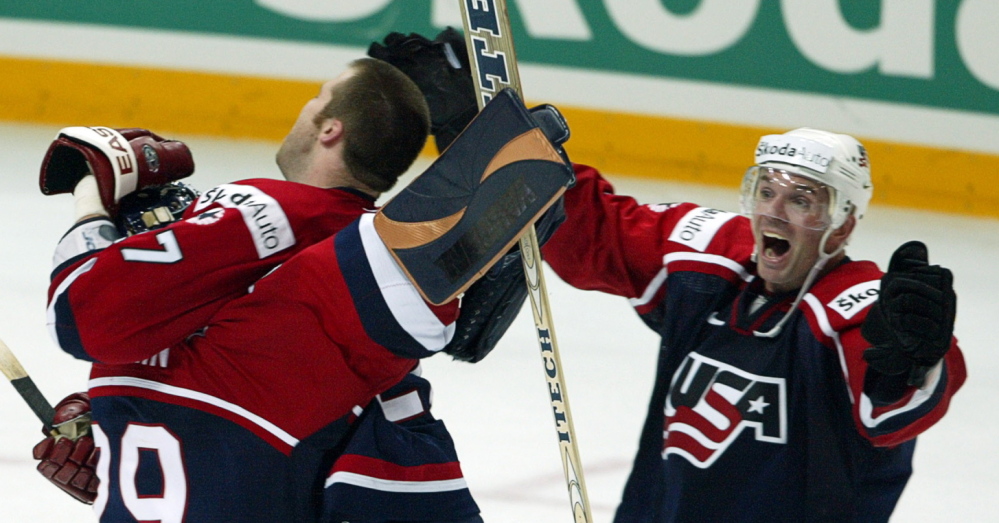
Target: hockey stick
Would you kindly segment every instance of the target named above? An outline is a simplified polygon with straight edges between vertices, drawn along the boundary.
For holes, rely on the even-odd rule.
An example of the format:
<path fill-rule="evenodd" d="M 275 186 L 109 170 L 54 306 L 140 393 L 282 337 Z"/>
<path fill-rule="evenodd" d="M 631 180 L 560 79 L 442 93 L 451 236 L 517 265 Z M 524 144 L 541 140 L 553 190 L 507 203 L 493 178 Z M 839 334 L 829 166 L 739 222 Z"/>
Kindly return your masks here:
<path fill-rule="evenodd" d="M 520 240 L 520 248 L 544 367 L 573 514 L 577 523 L 592 523 L 592 518 L 570 411 L 568 396 L 562 370 L 541 262 L 541 258 L 535 229 L 531 227 Z M 506 87 L 512 88 L 523 98 L 521 85 L 505 0 L 461 0 L 464 30 L 480 110 L 492 97 Z"/>
<path fill-rule="evenodd" d="M 54 409 L 35 384 L 7 345 L 0 339 L 0 369 L 38 418 L 43 424 L 46 432 L 52 432 L 52 422 L 54 414 Z"/>

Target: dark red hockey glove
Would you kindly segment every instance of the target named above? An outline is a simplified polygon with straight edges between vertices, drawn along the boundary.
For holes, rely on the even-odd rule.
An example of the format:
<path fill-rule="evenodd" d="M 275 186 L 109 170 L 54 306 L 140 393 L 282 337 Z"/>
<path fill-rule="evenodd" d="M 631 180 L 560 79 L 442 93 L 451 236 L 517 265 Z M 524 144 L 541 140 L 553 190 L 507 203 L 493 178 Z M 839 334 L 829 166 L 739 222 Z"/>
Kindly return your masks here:
<path fill-rule="evenodd" d="M 111 216 L 115 216 L 118 202 L 122 197 L 138 189 L 152 185 L 160 185 L 189 176 L 194 172 L 193 158 L 187 146 L 179 141 L 165 139 L 147 130 L 134 128 L 114 129 L 103 127 L 68 127 L 61 130 L 49 148 L 42 163 L 39 182 L 42 193 L 47 195 L 73 192 L 78 182 L 88 174 L 93 174 L 96 179 L 102 204 Z"/>
<path fill-rule="evenodd" d="M 865 351 L 864 358 L 872 369 L 889 376 L 908 374 L 907 384 L 921 387 L 929 370 L 938 363 L 950 348 L 956 311 L 956 296 L 953 289 L 951 271 L 936 265 L 929 265 L 926 245 L 917 241 L 911 241 L 901 246 L 893 255 L 887 272 L 882 278 L 879 298 L 866 317 L 861 333 L 873 346 Z"/>
<path fill-rule="evenodd" d="M 99 480 L 95 471 L 98 457 L 90 431 L 90 401 L 87 393 L 74 393 L 56 404 L 52 427 L 59 431 L 59 436 L 50 435 L 33 447 L 33 458 L 40 461 L 36 470 L 55 485 L 78 501 L 91 505 L 95 501 Z"/>

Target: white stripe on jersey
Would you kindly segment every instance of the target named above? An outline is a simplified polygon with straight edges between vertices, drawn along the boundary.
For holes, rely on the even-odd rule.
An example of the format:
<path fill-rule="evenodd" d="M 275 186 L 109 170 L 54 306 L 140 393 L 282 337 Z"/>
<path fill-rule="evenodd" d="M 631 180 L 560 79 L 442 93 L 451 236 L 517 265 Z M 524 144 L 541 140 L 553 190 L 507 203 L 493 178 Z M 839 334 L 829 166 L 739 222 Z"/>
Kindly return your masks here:
<path fill-rule="evenodd" d="M 650 302 L 665 282 L 668 273 L 665 267 L 659 271 L 650 282 L 640 297 L 636 298 L 629 298 L 629 302 L 632 307 L 640 307 Z"/>
<path fill-rule="evenodd" d="M 46 310 L 46 326 L 50 336 L 57 346 L 61 347 L 55 327 L 57 322 L 55 310 L 55 305 L 61 296 L 66 292 L 69 287 L 78 277 L 92 269 L 97 261 L 96 257 L 89 260 L 76 269 L 62 281 L 53 294 L 52 298 Z"/>
<path fill-rule="evenodd" d="M 732 271 L 743 280 L 749 282 L 754 276 L 747 271 L 742 265 L 735 261 L 723 256 L 703 253 L 683 252 L 674 252 L 665 255 L 663 259 L 663 263 L 668 269 L 668 264 L 675 261 L 694 261 L 721 266 Z"/>
<path fill-rule="evenodd" d="M 938 370 L 942 368 L 942 360 L 935 368 L 937 372 L 930 371 L 927 375 L 928 380 L 924 387 L 916 391 L 907 403 L 898 408 L 887 411 L 876 417 L 872 416 L 874 408 L 871 400 L 866 394 L 862 395 L 860 407 L 859 411 L 861 420 L 866 427 L 872 428 L 885 421 L 895 416 L 899 415 L 917 408 L 930 399 L 937 388 L 943 373 Z"/>
<path fill-rule="evenodd" d="M 676 261 L 695 261 L 722 266 L 732 271 L 745 281 L 750 281 L 753 277 L 743 266 L 734 261 L 719 255 L 685 252 L 675 252 L 664 255 L 663 260 L 664 268 L 659 271 L 648 284 L 640 297 L 634 298 L 629 298 L 629 302 L 632 307 L 639 307 L 649 303 L 664 284 L 668 275 L 667 264 Z"/>
<path fill-rule="evenodd" d="M 155 391 L 164 394 L 194 400 L 208 404 L 224 410 L 241 417 L 265 430 L 293 448 L 298 444 L 299 440 L 265 419 L 237 405 L 204 393 L 192 390 L 169 385 L 151 380 L 125 376 L 115 376 L 111 377 L 95 378 L 88 381 L 88 388 L 92 390 L 100 387 L 111 386 L 133 387 Z"/>
<path fill-rule="evenodd" d="M 829 321 L 824 307 L 820 300 L 812 294 L 808 293 L 803 297 L 803 301 L 811 308 L 822 331 L 825 335 L 833 340 L 836 346 L 839 361 L 849 397 L 852 405 L 856 403 L 854 396 L 849 384 L 849 374 L 848 367 L 845 360 L 845 354 L 839 337 L 839 333 L 833 330 Z"/>
<path fill-rule="evenodd" d="M 359 232 L 368 261 L 377 284 L 393 316 L 401 327 L 429 351 L 438 352 L 451 340 L 455 331 L 455 324 L 444 325 L 437 317 L 398 265 L 376 232 L 373 225 L 374 213 L 367 213 L 360 217 Z"/>
<path fill-rule="evenodd" d="M 467 488 L 467 483 L 463 478 L 447 480 L 413 481 L 387 480 L 345 471 L 338 471 L 328 477 L 325 484 L 327 488 L 336 483 L 341 483 L 353 485 L 373 490 L 388 492 L 411 493 L 428 493 L 461 490 Z"/>
<path fill-rule="evenodd" d="M 929 374 L 930 382 L 920 389 L 903 405 L 895 409 L 887 410 L 877 417 L 873 416 L 874 407 L 870 398 L 865 394 L 861 394 L 859 413 L 861 421 L 865 427 L 872 428 L 891 418 L 917 408 L 930 399 L 940 380 L 941 372 Z M 804 301 L 810 306 L 823 333 L 832 339 L 836 346 L 842 370 L 851 402 L 856 402 L 849 386 L 849 375 L 846 364 L 844 351 L 839 337 L 839 333 L 833 330 L 827 316 L 825 307 L 812 293 L 805 294 Z"/>

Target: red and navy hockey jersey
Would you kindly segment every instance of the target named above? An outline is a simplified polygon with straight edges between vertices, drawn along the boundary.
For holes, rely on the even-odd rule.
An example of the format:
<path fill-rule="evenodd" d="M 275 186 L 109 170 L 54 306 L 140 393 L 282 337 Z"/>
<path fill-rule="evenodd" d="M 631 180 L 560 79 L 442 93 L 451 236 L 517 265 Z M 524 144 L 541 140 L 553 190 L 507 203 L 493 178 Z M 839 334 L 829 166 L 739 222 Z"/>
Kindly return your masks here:
<path fill-rule="evenodd" d="M 110 363 L 130 363 L 148 358 L 207 325 L 207 320 L 224 304 L 245 293 L 256 280 L 303 249 L 335 234 L 374 204 L 373 198 L 352 191 L 320 188 L 281 180 L 254 179 L 219 186 L 204 193 L 184 214 L 185 219 L 167 227 L 113 242 L 114 237 L 101 231 L 113 226 L 102 218 L 75 226 L 57 246 L 49 294 L 48 327 L 62 349 L 80 359 Z"/>
<path fill-rule="evenodd" d="M 447 430 L 429 414 L 429 384 L 409 374 L 418 358 L 432 355 L 449 341 L 458 305 L 435 307 L 426 304 L 394 263 L 371 227 L 370 197 L 272 180 L 254 180 L 221 186 L 204 194 L 179 223 L 115 242 L 101 231 L 107 221 L 84 222 L 69 232 L 57 248 L 49 311 L 50 326 L 61 347 L 71 354 L 95 362 L 89 386 L 93 406 L 95 442 L 103 449 L 98 470 L 102 485 L 95 508 L 105 521 L 180 520 L 272 521 L 341 520 L 365 516 L 393 520 L 403 506 L 423 507 L 431 519 L 476 521 L 478 510 L 465 487 Z M 367 481 L 329 481 L 341 470 Z M 382 390 L 409 399 L 373 401 Z M 410 482 L 409 490 L 385 487 L 397 480 Z M 123 293 L 124 281 L 135 285 L 136 293 Z M 353 504 L 338 492 L 353 490 Z M 380 504 L 356 503 L 365 495 Z M 379 439 L 368 433 L 377 426 Z"/>
<path fill-rule="evenodd" d="M 815 283 L 795 310 L 788 312 L 797 293 L 772 297 L 759 309 L 751 305 L 763 291 L 751 259 L 753 240 L 749 220 L 739 215 L 690 204 L 641 205 L 631 198 L 614 194 L 611 185 L 592 168 L 577 165 L 577 185 L 565 195 L 567 220 L 544 248 L 545 258 L 562 278 L 578 288 L 603 291 L 628 298 L 646 324 L 662 336 L 657 378 L 637 454 L 615 522 L 728 521 L 887 521 L 910 475 L 914 438 L 944 416 L 951 398 L 965 380 L 964 361 L 956 343 L 922 389 L 910 388 L 902 399 L 889 405 L 875 404 L 864 391 L 866 342 L 859 331 L 870 304 L 876 301 L 882 272 L 871 262 L 844 261 Z M 786 313 L 793 316 L 775 338 L 754 334 L 770 330 Z"/>

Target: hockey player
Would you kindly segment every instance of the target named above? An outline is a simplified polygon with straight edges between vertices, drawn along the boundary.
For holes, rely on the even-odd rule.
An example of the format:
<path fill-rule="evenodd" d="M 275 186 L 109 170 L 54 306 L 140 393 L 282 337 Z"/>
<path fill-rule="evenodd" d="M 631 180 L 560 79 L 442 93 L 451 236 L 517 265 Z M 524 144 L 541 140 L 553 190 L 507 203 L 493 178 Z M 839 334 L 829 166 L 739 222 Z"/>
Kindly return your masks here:
<path fill-rule="evenodd" d="M 745 173 L 741 191 L 742 216 L 693 204 L 641 205 L 632 198 L 614 194 L 613 187 L 594 168 L 576 164 L 577 183 L 565 196 L 567 220 L 543 250 L 544 257 L 561 277 L 576 287 L 626 296 L 647 325 L 662 336 L 657 377 L 637 455 L 615 522 L 718 521 L 887 521 L 909 477 L 915 438 L 943 416 L 966 375 L 963 357 L 953 337 L 956 302 L 950 270 L 929 263 L 926 246 L 912 241 L 897 249 L 884 274 L 871 262 L 850 260 L 845 253 L 846 244 L 872 195 L 869 157 L 861 143 L 847 135 L 804 128 L 762 138 L 756 147 L 755 164 Z M 470 91 L 460 69 L 439 61 L 395 56 L 401 44 L 386 52 L 427 94 Z M 461 129 L 463 108 L 454 105 L 436 109 L 431 103 L 432 120 Z M 417 46 L 427 39 L 413 34 L 394 38 Z M 474 98 L 452 94 L 449 99 L 474 103 Z"/>
<path fill-rule="evenodd" d="M 90 319 L 81 322 L 80 317 L 73 317 L 80 312 L 100 305 L 100 300 L 93 300 L 85 308 L 73 301 L 74 296 L 80 296 L 75 291 L 85 286 L 76 287 L 80 280 L 90 274 L 101 264 L 93 260 L 111 258 L 157 263 L 169 263 L 168 257 L 182 256 L 172 262 L 189 262 L 188 256 L 192 251 L 180 246 L 197 245 L 194 238 L 202 238 L 199 229 L 208 227 L 221 234 L 206 239 L 225 238 L 228 235 L 231 240 L 240 241 L 241 238 L 246 238 L 247 250 L 244 263 L 253 266 L 260 259 L 259 267 L 267 270 L 275 268 L 281 261 L 288 260 L 291 252 L 280 256 L 272 253 L 265 255 L 261 249 L 273 245 L 282 246 L 281 226 L 291 230 L 287 222 L 298 225 L 292 217 L 290 202 L 304 207 L 305 198 L 298 200 L 276 202 L 267 198 L 274 196 L 272 189 L 268 193 L 256 192 L 253 188 L 261 180 L 223 186 L 207 193 L 189 210 L 184 221 L 171 226 L 155 234 L 138 235 L 111 245 L 109 241 L 100 239 L 100 233 L 107 230 L 106 221 L 99 226 L 85 227 L 88 222 L 85 220 L 60 245 L 57 262 L 66 259 L 66 265 L 57 269 L 57 280 L 53 282 L 53 307 L 49 310 L 54 320 L 53 328 L 62 347 L 84 357 L 98 360 L 106 358 L 108 362 L 95 365 L 94 379 L 91 383 L 93 393 L 95 388 L 100 389 L 95 395 L 100 398 L 118 398 L 124 395 L 135 395 L 143 400 L 132 400 L 141 403 L 148 399 L 152 404 L 186 405 L 185 402 L 196 402 L 204 399 L 204 391 L 196 390 L 197 399 L 186 396 L 185 393 L 170 395 L 178 392 L 167 386 L 170 392 L 165 392 L 163 386 L 148 386 L 148 383 L 170 374 L 175 380 L 184 381 L 186 378 L 178 378 L 183 372 L 176 368 L 198 368 L 202 379 L 210 373 L 207 369 L 237 367 L 223 357 L 227 365 L 221 367 L 200 359 L 198 364 L 189 364 L 193 355 L 195 360 L 208 354 L 222 351 L 212 340 L 233 336 L 220 344 L 231 349 L 245 341 L 248 347 L 267 346 L 269 340 L 273 344 L 294 345 L 295 321 L 303 321 L 303 317 L 291 314 L 290 298 L 277 290 L 284 290 L 289 280 L 295 277 L 285 275 L 310 272 L 298 268 L 310 265 L 296 257 L 295 262 L 289 262 L 254 288 L 257 290 L 246 299 L 240 300 L 228 308 L 235 313 L 219 321 L 225 326 L 241 323 L 255 325 L 260 322 L 245 320 L 259 308 L 277 309 L 278 313 L 267 316 L 272 327 L 277 323 L 282 329 L 272 329 L 262 334 L 259 330 L 252 336 L 243 330 L 228 330 L 212 322 L 217 327 L 208 330 L 204 339 L 209 341 L 198 341 L 203 338 L 198 337 L 179 347 L 175 343 L 169 350 L 150 350 L 142 345 L 154 346 L 143 341 L 142 335 L 129 332 L 132 329 L 129 322 L 141 323 L 158 319 L 162 322 L 151 324 L 157 331 L 150 334 L 150 339 L 162 339 L 161 346 L 172 343 L 170 336 L 174 336 L 186 330 L 190 334 L 189 325 L 194 325 L 199 315 L 211 316 L 223 304 L 232 298 L 224 294 L 221 298 L 206 292 L 204 305 L 184 311 L 176 318 L 168 316 L 161 317 L 156 315 L 169 308 L 161 303 L 150 304 L 156 314 L 135 314 L 139 318 L 123 317 L 125 325 L 112 329 L 111 336 L 119 333 L 130 335 L 115 339 L 100 338 L 108 334 L 99 332 L 96 328 L 89 332 L 98 338 L 89 338 L 81 335 L 89 331 Z M 408 456 L 393 456 L 403 461 L 384 461 L 378 439 L 392 439 L 392 421 L 408 420 L 406 423 L 423 425 L 423 436 L 416 436 L 420 431 L 414 429 L 414 439 L 428 440 L 436 436 L 441 441 L 439 449 L 429 448 L 431 454 L 453 456 L 449 438 L 439 422 L 435 422 L 425 409 L 430 407 L 427 385 L 411 375 L 405 378 L 407 381 L 395 387 L 396 392 L 388 392 L 388 398 L 384 398 L 365 411 L 360 420 L 346 428 L 344 419 L 337 419 L 337 426 L 331 429 L 334 439 L 325 439 L 314 432 L 312 439 L 302 440 L 293 445 L 288 442 L 294 439 L 286 434 L 282 436 L 282 429 L 270 425 L 269 421 L 248 414 L 242 408 L 231 408 L 236 402 L 208 400 L 198 408 L 215 415 L 217 410 L 224 411 L 220 417 L 233 419 L 236 425 L 251 425 L 248 430 L 262 432 L 258 435 L 266 442 L 273 443 L 279 450 L 288 446 L 294 447 L 293 461 L 313 464 L 318 459 L 326 459 L 323 453 L 315 450 L 323 445 L 329 445 L 342 438 L 344 430 L 358 431 L 359 434 L 366 429 L 369 433 L 367 436 L 350 436 L 343 456 L 355 455 L 352 459 L 342 459 L 336 462 L 331 476 L 327 480 L 326 498 L 332 498 L 332 505 L 327 504 L 325 516 L 339 520 L 347 517 L 364 517 L 369 519 L 443 519 L 439 514 L 449 514 L 449 519 L 463 519 L 463 515 L 471 517 L 478 511 L 467 496 L 452 496 L 450 493 L 465 491 L 456 459 L 440 463 L 419 462 L 427 456 L 419 454 L 420 442 L 408 449 Z M 100 483 L 105 495 L 98 497 L 99 509 L 109 515 L 107 517 L 110 521 L 122 517 L 125 512 L 123 506 L 135 514 L 134 510 L 148 516 L 151 514 L 164 514 L 176 508 L 177 498 L 166 500 L 166 462 L 162 459 L 151 462 L 153 477 L 158 466 L 164 480 L 158 485 L 154 485 L 152 498 L 139 490 L 149 485 L 142 485 L 140 480 L 119 482 L 120 475 L 116 477 L 115 472 L 128 475 L 129 478 L 138 478 L 143 475 L 142 463 L 116 461 L 129 451 L 125 441 L 128 432 L 113 432 L 112 437 L 103 442 L 106 449 L 108 444 L 114 450 L 110 455 L 117 456 L 109 462 L 102 462 L 104 473 L 100 475 L 110 477 L 111 481 Z M 316 116 L 316 110 L 321 108 L 315 101 L 307 104 L 289 137 L 284 143 L 282 152 L 292 151 L 292 156 L 279 152 L 279 164 L 289 179 L 288 170 L 306 176 L 298 180 L 307 182 L 319 181 L 314 175 L 323 174 L 314 168 L 330 158 L 338 158 L 324 149 L 324 141 L 327 120 L 334 117 L 322 118 Z M 232 495 L 231 504 L 218 504 L 219 499 L 213 498 L 213 509 L 203 505 L 191 505 L 189 514 L 200 514 L 200 517 L 208 517 L 207 514 L 224 515 L 228 519 L 240 518 L 268 519 L 268 514 L 288 514 L 280 511 L 296 507 L 296 510 L 315 510 L 315 505 L 297 500 L 282 499 L 279 504 L 272 499 L 273 493 L 267 496 L 253 496 L 252 485 L 242 484 L 225 491 L 218 492 L 224 499 L 227 492 Z M 330 405 L 329 398 L 315 398 L 314 402 L 303 406 L 303 411 L 315 414 L 309 407 L 324 405 L 322 416 L 316 416 L 310 423 L 315 423 L 318 419 L 334 419 L 329 417 L 343 411 L 342 407 L 353 401 L 356 405 L 364 405 L 365 401 L 356 401 L 357 399 L 371 395 L 371 392 L 397 381 L 400 368 L 407 372 L 413 365 L 398 357 L 374 359 L 377 363 L 364 368 L 365 371 L 371 371 L 365 379 L 354 380 L 354 385 L 345 389 L 354 395 L 345 394 L 336 401 L 346 402 L 339 407 L 326 409 Z M 59 443 L 48 439 L 37 450 L 38 457 L 44 460 L 40 469 L 65 489 L 85 499 L 88 496 L 94 484 L 80 483 L 81 476 L 74 477 L 71 465 L 85 463 L 88 452 L 83 447 L 69 447 L 61 439 Z M 461 321 L 458 322 L 458 336 L 448 344 L 449 352 L 462 359 L 479 360 L 488 350 L 483 351 L 481 347 L 491 347 L 490 343 L 496 343 L 494 337 L 501 333 L 505 325 L 494 330 L 483 329 L 467 330 L 468 323 L 463 327 Z M 302 413 L 284 412 L 289 410 L 286 397 L 283 405 L 278 398 L 262 398 L 263 387 L 258 387 L 251 393 L 243 393 L 233 383 L 235 379 L 208 380 L 221 388 L 211 390 L 221 396 L 240 396 L 240 403 L 262 400 L 258 405 L 263 410 L 280 410 L 281 413 L 275 413 L 273 419 L 280 418 L 286 421 L 290 415 L 295 421 L 294 424 L 309 422 Z M 377 506 L 385 492 L 379 493 L 377 488 L 351 489 L 359 485 L 369 486 L 378 483 L 379 479 L 365 478 L 362 474 L 373 467 L 379 471 L 382 483 L 390 484 L 398 482 L 393 474 L 402 474 L 402 482 L 411 484 L 410 487 L 414 492 L 430 492 L 431 495 L 414 495 L 402 496 L 408 498 L 405 509 L 395 508 L 397 517 L 384 516 L 389 513 L 386 508 Z M 231 274 L 244 268 L 234 262 L 239 257 L 215 262 L 217 267 L 224 268 L 229 274 L 198 274 L 187 278 L 199 278 L 194 284 L 205 284 L 200 288 L 225 287 L 233 297 L 245 293 L 245 288 L 255 280 L 248 267 L 244 274 Z M 131 426 L 126 419 L 115 419 L 116 409 L 112 406 L 104 408 L 105 415 L 101 414 L 102 408 L 98 406 L 103 402 L 107 406 L 121 401 L 117 399 L 95 399 L 95 412 L 103 435 L 98 439 L 108 436 L 107 427 L 113 426 L 115 431 L 121 431 L 123 427 L 114 425 L 116 421 Z M 326 326 L 353 343 L 363 343 L 365 333 L 357 330 L 361 326 L 351 322 L 351 315 L 343 314 L 349 326 L 331 324 Z M 357 253 L 363 250 L 359 248 L 358 239 L 364 244 L 362 228 L 350 231 L 354 234 L 353 240 L 343 240 L 349 246 L 339 247 L 336 253 L 354 252 L 342 255 L 343 260 L 354 261 L 362 259 Z M 422 314 L 424 326 L 428 323 L 432 332 L 430 338 L 446 339 L 445 335 L 455 328 L 451 324 Z M 295 478 L 283 478 L 298 481 L 299 485 L 305 488 L 289 491 L 306 498 L 315 495 L 315 475 L 295 475 Z M 91 252 L 82 253 L 83 259 L 72 255 L 75 241 L 77 248 L 90 242 L 92 248 L 94 240 L 106 247 L 97 257 Z M 85 398 L 67 398 L 59 407 L 64 407 L 63 415 L 72 418 Z M 493 307 L 503 299 L 510 299 L 504 285 L 488 289 L 492 302 L 488 304 Z M 505 259 L 500 269 L 486 278 L 509 280 L 507 275 L 520 273 L 503 269 L 508 267 L 518 268 Z M 325 258 L 325 262 L 333 263 L 331 249 L 316 249 L 322 253 L 302 257 L 308 259 Z M 445 310 L 412 302 L 416 309 L 445 311 L 445 316 L 454 314 L 453 302 Z M 205 256 L 200 265 L 188 264 L 196 272 L 211 266 L 213 256 Z M 304 247 L 303 237 L 295 235 L 296 242 L 276 250 L 279 254 L 284 249 Z M 392 333 L 391 322 L 385 323 L 385 318 L 380 321 L 381 337 Z M 316 212 L 299 223 L 305 224 L 328 217 L 322 213 Z M 174 277 L 165 285 L 172 288 L 178 285 L 190 285 Z M 323 93 L 320 98 L 336 98 L 336 91 L 333 88 L 338 84 L 333 82 L 329 94 Z M 350 510 L 358 506 L 368 508 L 369 514 L 351 513 Z M 414 348 L 407 356 L 427 355 L 424 349 Z M 130 364 L 126 362 L 145 356 L 146 365 Z M 309 361 L 304 351 L 296 354 L 296 362 Z M 227 437 L 210 430 L 218 442 L 225 442 Z M 465 294 L 474 298 L 480 286 L 474 286 Z M 236 506 L 248 496 L 256 498 L 253 503 Z M 338 285 L 335 275 L 320 283 Z M 169 417 L 172 406 L 155 413 Z M 325 129 L 317 134 L 306 123 L 315 123 L 318 129 Z M 372 192 L 367 184 L 362 184 L 360 188 L 371 195 Z M 428 332 L 421 332 L 417 338 L 426 341 Z M 234 478 L 218 477 L 220 485 Z M 339 283 L 341 291 L 346 283 L 348 287 L 352 284 L 345 280 Z M 188 238 L 184 232 L 197 232 L 181 243 L 180 239 Z M 167 298 L 175 298 L 176 293 L 165 292 Z M 277 372 L 268 365 L 259 365 L 269 371 Z M 206 383 L 189 376 L 192 381 L 202 385 Z M 364 500 L 350 499 L 359 495 L 367 497 Z M 105 311 L 110 311 L 116 304 L 106 305 Z M 300 228 L 306 229 L 302 224 L 293 229 L 298 234 Z M 280 355 L 293 354 L 291 350 L 279 352 Z M 126 384 L 117 384 L 116 379 L 125 379 Z M 399 299 L 385 299 L 386 303 L 394 303 Z M 301 297 L 291 300 L 300 303 L 304 300 Z M 164 435 L 161 430 L 158 435 L 153 434 L 154 439 Z M 368 207 L 374 200 L 363 200 Z M 277 235 L 267 228 L 278 228 Z M 230 223 L 229 230 L 219 224 Z M 144 238 L 146 243 L 137 243 L 139 238 Z M 427 488 L 435 486 L 441 487 L 434 491 Z M 169 458 L 168 448 L 160 452 L 161 458 L 166 450 Z M 314 338 L 303 337 L 314 344 Z M 144 303 L 138 310 L 146 311 Z M 337 144 L 334 136 L 329 143 Z M 371 281 L 361 282 L 362 288 Z M 273 356 L 266 356 L 274 364 Z M 293 329 L 290 332 L 283 330 L 285 327 Z M 301 398 L 301 392 L 296 393 L 296 398 Z M 253 225 L 262 225 L 254 231 Z M 291 323 L 282 323 L 287 317 Z M 392 346 L 390 341 L 381 345 Z M 265 217 L 268 223 L 263 222 L 260 217 Z M 239 250 L 229 246 L 239 255 Z M 122 439 L 115 442 L 115 435 Z M 108 255 L 109 252 L 116 253 L 117 256 Z M 139 257 L 127 258 L 139 253 Z M 362 293 L 370 301 L 370 295 Z M 171 302 L 173 305 L 180 305 L 180 302 Z M 362 319 L 371 317 L 361 314 Z M 209 487 L 202 483 L 199 488 Z M 326 368 L 327 373 L 336 373 Z M 305 242 L 313 238 L 306 236 Z M 173 399 L 163 401 L 166 396 Z M 361 211 L 354 211 L 354 217 Z M 157 248 L 148 249 L 151 244 Z M 244 362 L 246 367 L 254 366 Z M 395 375 L 392 379 L 383 377 Z M 387 472 L 388 478 L 381 477 Z M 363 108 L 357 110 L 365 114 Z M 381 375 L 382 380 L 374 379 Z M 102 417 L 105 419 L 103 424 L 100 423 Z M 200 477 L 203 482 L 207 476 Z M 251 187 L 244 188 L 243 183 Z M 211 347 L 211 349 L 202 349 L 202 347 Z M 272 480 L 259 479 L 263 482 Z M 268 283 L 277 280 L 279 283 Z M 346 485 L 346 488 L 335 488 Z M 514 283 L 523 284 L 518 280 Z M 75 454 L 68 457 L 67 453 Z M 367 65 L 361 67 L 376 67 Z M 342 235 L 337 238 L 347 238 Z M 253 401 L 245 399 L 252 397 Z M 364 480 L 358 483 L 356 479 Z"/>
<path fill-rule="evenodd" d="M 887 521 L 908 479 L 916 437 L 940 419 L 965 379 L 965 363 L 952 335 L 956 307 L 950 270 L 928 264 L 926 246 L 915 241 L 898 248 L 884 274 L 871 262 L 850 260 L 845 253 L 846 244 L 867 207 L 872 191 L 869 160 L 863 146 L 851 136 L 804 128 L 761 138 L 741 189 L 742 216 L 693 204 L 641 205 L 630 197 L 615 195 L 612 186 L 591 167 L 576 166 L 578 182 L 566 197 L 567 221 L 544 249 L 545 259 L 570 285 L 626 296 L 644 321 L 662 337 L 656 381 L 638 451 L 615 522 L 718 521 Z"/>
<path fill-rule="evenodd" d="M 358 217 L 407 170 L 424 144 L 429 122 L 426 106 L 417 89 L 394 68 L 379 60 L 361 59 L 336 79 L 324 83 L 316 97 L 307 102 L 275 155 L 284 180 L 254 179 L 222 185 L 207 192 L 186 215 L 201 214 L 208 206 L 219 208 L 195 223 L 180 223 L 156 234 L 137 235 L 120 242 L 108 235 L 119 199 L 133 189 L 185 176 L 194 169 L 188 151 L 182 164 L 179 154 L 160 154 L 146 166 L 149 148 L 137 138 L 105 128 L 64 128 L 50 148 L 43 163 L 40 186 L 47 195 L 74 190 L 77 222 L 56 248 L 53 292 L 66 276 L 75 272 L 70 288 L 51 303 L 49 321 L 55 337 L 63 327 L 79 326 L 79 343 L 88 347 L 93 358 L 101 359 L 100 351 L 149 357 L 204 326 L 211 315 L 232 298 L 244 295 L 249 285 L 304 248 L 325 239 Z M 121 292 L 103 292 L 109 284 L 141 282 L 148 293 L 145 299 Z M 107 248 L 100 256 L 81 264 L 74 256 L 85 249 Z M 110 313 L 140 308 L 143 314 L 116 315 L 116 329 L 104 328 Z M 157 277 L 151 278 L 148 264 L 125 262 L 132 255 L 153 261 Z M 211 289 L 210 293 L 176 293 L 175 288 Z M 127 175 L 114 170 L 119 164 L 140 167 Z M 220 259 L 218 247 L 225 246 L 226 259 Z M 59 339 L 66 350 L 80 350 Z M 368 93 L 382 93 L 383 102 Z M 182 248 L 194 241 L 200 248 Z M 174 318 L 177 311 L 185 311 L 183 318 Z"/>

